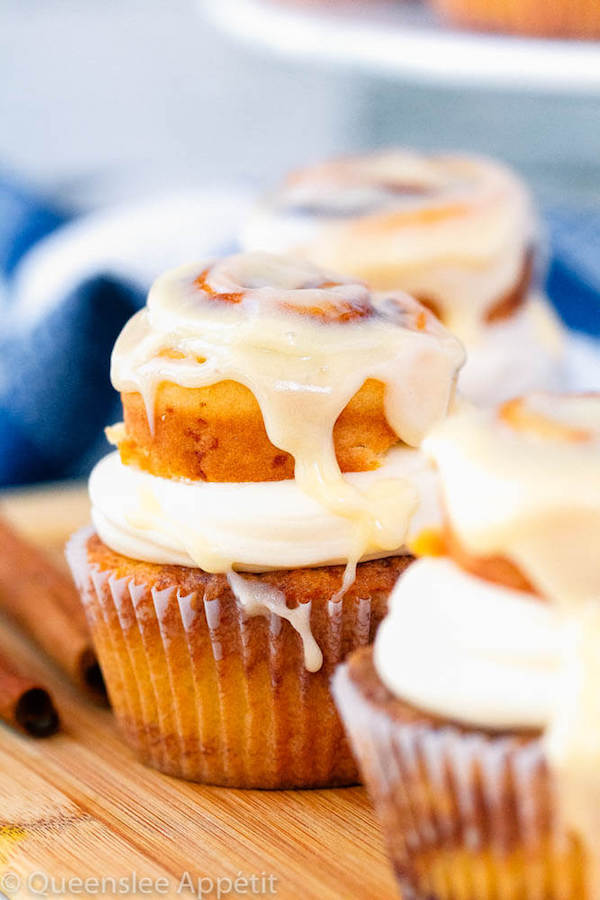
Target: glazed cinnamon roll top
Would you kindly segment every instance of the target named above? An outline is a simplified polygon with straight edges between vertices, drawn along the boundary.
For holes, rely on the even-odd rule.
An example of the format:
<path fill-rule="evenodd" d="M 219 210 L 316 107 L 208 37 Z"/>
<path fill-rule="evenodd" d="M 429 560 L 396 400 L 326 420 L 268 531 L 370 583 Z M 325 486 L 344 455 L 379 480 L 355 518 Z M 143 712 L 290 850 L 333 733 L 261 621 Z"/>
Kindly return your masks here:
<path fill-rule="evenodd" d="M 465 340 L 474 340 L 484 324 L 510 315 L 525 298 L 531 282 L 537 227 L 529 194 L 515 175 L 497 162 L 465 155 L 427 155 L 392 149 L 375 154 L 331 161 L 295 173 L 260 207 L 245 229 L 243 240 L 248 249 L 293 250 L 314 261 L 363 278 L 376 289 L 403 288 L 431 307 L 448 327 Z"/>
<path fill-rule="evenodd" d="M 152 288 L 146 309 L 137 314 L 124 329 L 112 357 L 112 382 L 126 397 L 133 392 L 143 397 L 150 432 L 158 426 L 155 410 L 158 389 L 165 383 L 185 389 L 204 389 L 228 380 L 246 386 L 258 403 L 271 443 L 292 456 L 297 466 L 311 468 L 307 458 L 317 452 L 332 461 L 332 430 L 339 417 L 367 383 L 374 381 L 384 387 L 383 403 L 386 420 L 396 438 L 414 447 L 446 412 L 464 355 L 460 345 L 425 308 L 405 294 L 376 295 L 360 282 L 324 272 L 310 264 L 264 254 L 242 254 L 206 267 L 190 266 L 165 275 Z M 226 480 L 238 480 L 234 472 Z"/>

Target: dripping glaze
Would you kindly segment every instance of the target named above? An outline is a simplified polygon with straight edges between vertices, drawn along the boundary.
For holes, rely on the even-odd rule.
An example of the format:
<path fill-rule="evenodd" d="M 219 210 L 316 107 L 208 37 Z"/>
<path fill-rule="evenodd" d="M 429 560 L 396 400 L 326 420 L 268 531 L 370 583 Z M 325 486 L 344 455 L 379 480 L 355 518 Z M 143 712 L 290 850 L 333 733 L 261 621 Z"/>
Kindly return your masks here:
<path fill-rule="evenodd" d="M 409 480 L 401 478 L 375 480 L 360 489 L 342 477 L 335 455 L 332 427 L 345 406 L 369 377 L 385 383 L 385 412 L 389 423 L 403 443 L 417 447 L 433 425 L 445 416 L 452 398 L 457 372 L 465 357 L 460 344 L 419 304 L 405 294 L 373 296 L 363 284 L 324 272 L 306 262 L 263 254 L 241 254 L 207 267 L 187 266 L 159 278 L 150 292 L 147 307 L 130 321 L 117 342 L 112 359 L 112 382 L 119 391 L 137 391 L 143 396 L 151 426 L 157 385 L 166 380 L 187 388 L 207 386 L 228 378 L 248 386 L 259 403 L 270 442 L 294 456 L 296 485 L 334 515 L 351 523 L 353 536 L 340 595 L 353 582 L 356 563 L 367 554 L 392 552 L 404 545 L 409 521 L 418 504 L 418 494 Z M 199 547 L 195 561 L 203 568 L 203 550 Z M 164 356 L 165 351 L 177 351 L 177 358 Z"/>
<path fill-rule="evenodd" d="M 159 278 L 151 290 L 146 308 L 131 318 L 115 345 L 111 369 L 112 382 L 119 391 L 140 393 L 152 432 L 157 389 L 163 381 L 194 389 L 233 379 L 249 388 L 259 404 L 271 443 L 292 455 L 296 464 L 292 493 L 290 482 L 260 485 L 195 484 L 128 470 L 114 457 L 100 463 L 91 479 L 94 520 L 101 535 L 139 557 L 198 566 L 208 572 L 226 572 L 232 592 L 248 615 L 274 614 L 287 619 L 301 637 L 308 671 L 319 670 L 323 659 L 310 630 L 310 604 L 289 610 L 281 593 L 232 571 L 236 566 L 262 572 L 271 568 L 264 551 L 269 523 L 278 520 L 271 494 L 288 495 L 288 505 L 297 495 L 307 524 L 298 518 L 293 526 L 304 534 L 301 565 L 318 565 L 328 561 L 309 534 L 311 518 L 343 539 L 328 542 L 334 560 L 346 563 L 342 585 L 331 601 L 337 601 L 353 582 L 358 561 L 403 552 L 410 521 L 432 476 L 415 450 L 432 426 L 445 415 L 453 397 L 457 373 L 465 357 L 460 344 L 418 303 L 404 294 L 374 296 L 363 283 L 326 273 L 305 262 L 263 254 L 241 254 L 220 262 L 182 267 Z M 369 377 L 385 383 L 385 412 L 389 423 L 404 444 L 390 450 L 380 471 L 342 476 L 335 454 L 333 426 L 344 408 Z M 247 498 L 254 493 L 272 505 L 261 532 L 239 540 L 228 529 L 197 528 L 194 513 L 201 489 L 215 498 L 217 518 L 248 519 Z M 292 559 L 285 542 L 295 529 L 276 528 L 271 540 L 280 540 L 278 561 Z M 105 490 L 108 480 L 122 485 L 124 491 Z M 137 497 L 126 510 L 122 496 Z"/>

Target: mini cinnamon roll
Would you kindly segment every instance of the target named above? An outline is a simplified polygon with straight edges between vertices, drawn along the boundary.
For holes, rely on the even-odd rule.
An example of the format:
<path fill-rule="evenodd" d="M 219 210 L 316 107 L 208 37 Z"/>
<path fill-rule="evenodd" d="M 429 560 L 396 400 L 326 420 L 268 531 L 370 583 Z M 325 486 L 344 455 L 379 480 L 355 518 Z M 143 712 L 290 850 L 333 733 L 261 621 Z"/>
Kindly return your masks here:
<path fill-rule="evenodd" d="M 515 174 L 497 162 L 469 155 L 427 155 L 405 150 L 388 150 L 379 153 L 330 161 L 291 174 L 281 187 L 260 205 L 242 232 L 242 244 L 248 249 L 291 251 L 321 265 L 330 266 L 364 280 L 377 290 L 404 289 L 432 309 L 445 325 L 463 341 L 469 358 L 461 376 L 461 390 L 477 402 L 494 403 L 529 389 L 556 386 L 561 355 L 561 333 L 554 314 L 536 286 L 535 270 L 539 267 L 539 229 L 530 194 Z"/>
<path fill-rule="evenodd" d="M 465 407 L 434 429 L 424 446 L 438 466 L 446 518 L 446 556 L 419 559 L 394 588 L 389 614 L 378 631 L 373 649 L 358 652 L 336 676 L 336 694 L 354 749 L 382 820 L 399 881 L 409 894 L 440 900 L 465 896 L 596 900 L 600 895 L 600 821 L 597 813 L 600 796 L 600 454 L 600 395 L 537 394 L 510 401 L 497 411 L 480 412 Z"/>
<path fill-rule="evenodd" d="M 95 534 L 87 531 L 74 538 L 68 555 L 85 604 L 111 698 L 124 734 L 145 760 L 169 773 L 196 780 L 242 787 L 303 787 L 351 783 L 357 773 L 329 693 L 329 677 L 348 651 L 370 641 L 383 614 L 391 587 L 412 559 L 406 545 L 412 534 L 438 521 L 434 470 L 417 448 L 450 407 L 463 351 L 458 341 L 418 302 L 399 292 L 375 295 L 365 284 L 293 259 L 262 254 L 244 254 L 169 272 L 154 283 L 146 307 L 127 324 L 113 351 L 111 380 L 122 395 L 126 420 L 109 432 L 120 450 L 100 462 L 89 479 Z"/>
<path fill-rule="evenodd" d="M 155 359 L 146 361 L 143 371 L 132 374 L 126 370 L 131 361 L 130 346 L 140 342 L 141 329 L 146 328 L 145 345 L 155 354 L 154 335 L 148 327 L 149 316 L 159 319 L 174 290 L 180 290 L 186 319 L 193 301 L 197 319 L 211 320 L 213 331 L 255 328 L 257 348 L 253 345 L 240 360 L 232 362 L 248 370 L 253 352 L 257 364 L 261 363 L 261 342 L 273 342 L 265 361 L 294 368 L 300 378 L 316 382 L 306 389 L 312 407 L 317 396 L 337 406 L 331 414 L 336 458 L 343 472 L 376 469 L 380 458 L 399 438 L 389 420 L 394 402 L 393 388 L 384 400 L 385 362 L 377 356 L 376 341 L 381 341 L 381 354 L 395 330 L 407 328 L 425 336 L 441 334 L 434 317 L 411 297 L 401 294 L 377 298 L 357 280 L 318 275 L 312 266 L 255 255 L 241 256 L 209 267 L 199 275 L 195 266 L 158 280 L 149 298 L 148 310 L 132 321 L 117 343 L 113 356 L 113 378 L 122 388 L 125 428 L 113 433 L 123 460 L 158 475 L 215 481 L 274 481 L 294 477 L 294 455 L 269 439 L 264 419 L 265 403 L 274 403 L 273 375 L 267 371 L 255 376 L 230 370 L 229 377 L 215 378 L 216 358 L 199 365 L 205 351 L 223 355 L 223 347 L 209 344 L 212 337 L 166 332 Z M 287 314 L 290 322 L 289 341 L 304 342 L 308 356 L 301 357 L 294 346 L 281 346 L 280 328 Z M 353 355 L 352 341 L 374 374 L 361 380 L 358 356 Z M 278 385 L 278 393 L 300 403 L 300 390 Z M 365 350 L 359 345 L 363 334 L 370 332 L 374 343 Z M 320 369 L 307 376 L 316 356 L 320 355 Z M 339 380 L 334 387 L 326 382 L 335 371 Z M 279 330 L 269 335 L 268 324 L 276 321 Z M 343 383 L 344 397 L 332 396 Z M 338 352 L 338 364 L 331 359 L 331 352 Z M 270 277 L 275 287 L 263 286 Z M 258 394 L 268 392 L 259 403 Z"/>

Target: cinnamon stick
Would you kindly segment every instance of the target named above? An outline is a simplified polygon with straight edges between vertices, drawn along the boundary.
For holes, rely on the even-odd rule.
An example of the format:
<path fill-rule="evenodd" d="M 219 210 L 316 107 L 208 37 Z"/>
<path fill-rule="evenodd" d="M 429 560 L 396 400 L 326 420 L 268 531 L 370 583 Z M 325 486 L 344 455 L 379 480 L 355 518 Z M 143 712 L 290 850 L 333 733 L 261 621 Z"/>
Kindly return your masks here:
<path fill-rule="evenodd" d="M 0 719 L 12 727 L 34 737 L 48 737 L 59 729 L 59 717 L 50 695 L 47 690 L 38 683 L 15 671 L 9 662 L 0 656 Z"/>
<path fill-rule="evenodd" d="M 69 577 L 58 569 L 40 550 L 20 536 L 6 521 L 0 518 L 0 609 L 28 634 L 69 677 L 95 699 L 106 702 L 106 695 L 101 673 L 93 647 L 82 607 L 76 590 Z"/>

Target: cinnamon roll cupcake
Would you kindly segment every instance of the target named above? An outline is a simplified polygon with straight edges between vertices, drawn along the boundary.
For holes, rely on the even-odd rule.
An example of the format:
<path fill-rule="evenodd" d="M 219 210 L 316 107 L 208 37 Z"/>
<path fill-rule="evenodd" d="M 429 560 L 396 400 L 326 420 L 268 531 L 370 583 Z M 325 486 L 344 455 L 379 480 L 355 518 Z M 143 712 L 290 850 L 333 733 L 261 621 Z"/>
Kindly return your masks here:
<path fill-rule="evenodd" d="M 459 385 L 462 392 L 477 402 L 492 404 L 531 389 L 557 387 L 562 351 L 561 331 L 547 301 L 536 286 L 534 272 L 538 264 L 539 229 L 529 193 L 517 176 L 498 162 L 468 155 L 428 155 L 406 150 L 389 150 L 373 154 L 334 160 L 293 173 L 255 212 L 242 234 L 242 244 L 248 249 L 292 251 L 310 260 L 367 281 L 374 290 L 404 289 L 428 306 L 465 345 L 468 356 Z"/>
<path fill-rule="evenodd" d="M 448 410 L 463 353 L 459 344 L 424 307 L 405 294 L 374 295 L 362 284 L 283 257 L 249 254 L 169 272 L 153 285 L 146 308 L 131 319 L 117 342 L 112 359 L 112 380 L 122 397 L 125 421 L 108 432 L 119 449 L 97 464 L 90 481 L 94 527 L 73 537 L 67 554 L 84 603 L 113 706 L 124 736 L 145 762 L 173 775 L 214 784 L 269 788 L 325 786 L 355 782 L 357 773 L 329 692 L 329 676 L 349 651 L 369 642 L 385 612 L 390 589 L 412 559 L 406 548 L 411 535 L 437 519 L 433 470 L 415 447 Z"/>
<path fill-rule="evenodd" d="M 391 611 L 378 631 L 373 649 L 359 650 L 335 675 L 335 694 L 358 760 L 383 825 L 388 847 L 404 896 L 442 900 L 460 898 L 523 900 L 593 900 L 600 896 L 600 534 L 600 396 L 534 394 L 505 404 L 496 415 L 466 409 L 437 427 L 425 443 L 439 467 L 447 522 L 444 557 L 419 559 L 396 586 L 391 599 Z"/>

